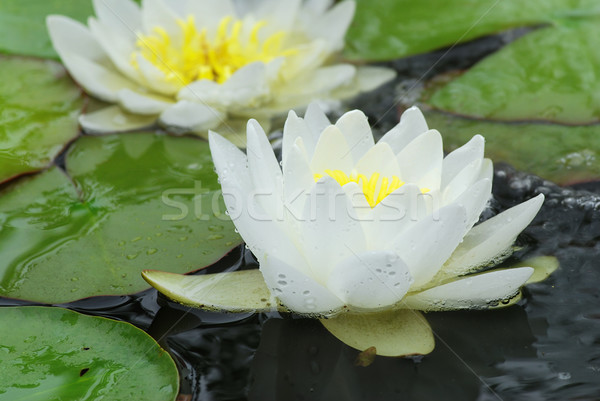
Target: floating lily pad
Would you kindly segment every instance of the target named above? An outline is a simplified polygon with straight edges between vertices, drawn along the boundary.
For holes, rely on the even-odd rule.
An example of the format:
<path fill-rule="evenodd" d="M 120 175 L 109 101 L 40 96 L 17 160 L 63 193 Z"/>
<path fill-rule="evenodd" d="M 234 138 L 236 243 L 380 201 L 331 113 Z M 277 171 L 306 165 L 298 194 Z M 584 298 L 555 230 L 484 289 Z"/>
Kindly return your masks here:
<path fill-rule="evenodd" d="M 357 314 L 345 313 L 329 319 L 321 319 L 322 324 L 336 337 L 348 345 L 361 351 L 374 347 L 377 355 L 390 356 L 422 355 L 430 353 L 435 347 L 434 337 L 429 324 L 420 312 L 412 310 L 401 310 L 364 314 Z"/>
<path fill-rule="evenodd" d="M 83 105 L 82 94 L 80 90 L 67 75 L 65 69 L 58 63 L 51 61 L 36 60 L 17 57 L 0 57 L 0 182 L 17 175 L 38 170 L 46 167 L 68 142 L 78 135 L 77 117 Z"/>
<path fill-rule="evenodd" d="M 483 134 L 486 140 L 486 156 L 497 162 L 506 162 L 521 170 L 533 173 L 560 184 L 567 184 L 598 179 L 600 175 L 600 125 L 580 126 L 569 126 L 535 123 L 506 123 L 475 120 L 435 111 L 424 112 L 429 126 L 443 132 L 445 151 L 452 151 L 465 143 L 476 134 Z"/>
<path fill-rule="evenodd" d="M 427 102 L 437 108 L 459 114 L 481 118 L 503 120 L 543 120 L 571 124 L 597 123 L 600 119 L 600 54 L 597 50 L 600 46 L 600 18 L 587 20 L 570 20 L 528 34 L 483 60 L 461 76 L 453 80 L 432 95 Z"/>
<path fill-rule="evenodd" d="M 471 40 L 475 38 L 521 26 L 530 26 L 551 21 L 555 18 L 563 16 L 587 16 L 597 9 L 597 2 L 593 0 L 477 0 L 440 0 L 432 1 L 394 0 L 357 0 L 356 15 L 347 35 L 347 55 L 356 59 L 379 60 L 389 60 L 421 53 Z"/>
<path fill-rule="evenodd" d="M 4 188 L 0 193 L 0 289 L 0 295 L 49 303 L 60 303 L 97 295 L 118 295 L 138 292 L 149 287 L 140 276 L 142 270 L 150 268 L 182 273 L 193 271 L 214 263 L 242 241 L 225 213 L 207 142 L 192 138 L 176 138 L 155 134 L 141 133 L 95 137 L 83 137 L 74 144 L 66 158 L 68 176 L 56 167 L 36 176 L 21 179 Z"/>
<path fill-rule="evenodd" d="M 83 401 L 112 400 L 174 401 L 178 390 L 178 374 L 175 364 L 168 354 L 148 335 L 130 324 L 99 317 L 91 317 L 61 308 L 33 307 L 0 307 L 0 359 L 2 363 L 2 379 L 0 383 L 0 398 L 6 400 L 51 401 L 78 400 Z"/>
<path fill-rule="evenodd" d="M 48 14 L 62 14 L 83 22 L 93 13 L 92 4 L 90 0 L 26 0 L 1 0 L 0 5 L 0 52 L 51 58 L 58 58 L 53 48 L 46 29 L 45 18 Z"/>

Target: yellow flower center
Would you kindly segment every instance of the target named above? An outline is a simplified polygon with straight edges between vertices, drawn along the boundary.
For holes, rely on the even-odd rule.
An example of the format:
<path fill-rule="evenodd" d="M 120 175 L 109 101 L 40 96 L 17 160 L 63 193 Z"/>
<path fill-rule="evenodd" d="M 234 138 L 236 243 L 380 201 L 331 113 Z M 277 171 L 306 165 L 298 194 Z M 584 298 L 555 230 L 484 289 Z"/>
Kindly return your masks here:
<path fill-rule="evenodd" d="M 333 178 L 342 186 L 351 182 L 354 182 L 360 185 L 367 201 L 371 207 L 374 207 L 390 194 L 406 183 L 402 181 L 397 176 L 387 177 L 383 176 L 379 173 L 373 173 L 369 178 L 362 174 L 358 174 L 354 172 L 349 176 L 340 170 L 328 170 L 323 172 Z M 314 174 L 315 182 L 322 178 L 324 174 Z M 422 188 L 421 192 L 426 194 L 430 190 L 426 188 Z"/>
<path fill-rule="evenodd" d="M 283 42 L 286 36 L 285 32 L 276 32 L 263 40 L 259 39 L 259 31 L 266 25 L 264 21 L 254 24 L 248 34 L 243 34 L 243 22 L 230 16 L 223 18 L 213 39 L 209 39 L 206 29 L 197 30 L 193 16 L 188 16 L 186 20 L 180 19 L 176 21 L 182 31 L 181 40 L 174 40 L 162 27 L 155 27 L 152 34 L 146 35 L 141 35 L 136 43 L 137 49 L 132 55 L 131 63 L 136 68 L 140 69 L 136 58 L 139 53 L 165 74 L 166 80 L 182 87 L 196 80 L 206 79 L 221 83 L 225 82 L 236 70 L 250 63 L 258 61 L 267 62 L 281 56 L 285 56 L 295 53 L 294 49 L 283 49 Z"/>

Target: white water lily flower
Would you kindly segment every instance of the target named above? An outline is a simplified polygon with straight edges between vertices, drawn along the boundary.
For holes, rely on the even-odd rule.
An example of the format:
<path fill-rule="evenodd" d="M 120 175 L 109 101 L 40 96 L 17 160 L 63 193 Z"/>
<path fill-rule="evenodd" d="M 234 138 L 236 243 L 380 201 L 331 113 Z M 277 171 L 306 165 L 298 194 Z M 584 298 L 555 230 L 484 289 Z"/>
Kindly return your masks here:
<path fill-rule="evenodd" d="M 348 64 L 331 64 L 332 56 L 343 47 L 345 34 L 354 14 L 355 3 L 348 0 L 332 6 L 333 0 L 238 0 L 143 0 L 141 8 L 131 0 L 93 0 L 96 18 L 90 18 L 87 27 L 67 17 L 55 15 L 47 17 L 47 25 L 53 45 L 73 78 L 90 94 L 101 100 L 117 105 L 81 117 L 80 122 L 86 131 L 94 133 L 110 132 L 140 128 L 158 121 L 172 130 L 182 132 L 202 132 L 218 126 L 228 118 L 268 117 L 306 106 L 312 100 L 331 101 L 350 97 L 362 91 L 371 90 L 394 77 L 393 70 L 373 67 L 358 67 Z"/>
<path fill-rule="evenodd" d="M 400 122 L 375 144 L 366 116 L 358 110 L 347 112 L 333 126 L 317 105 L 311 104 L 303 119 L 290 112 L 284 128 L 282 163 L 278 162 L 264 132 L 256 121 L 250 120 L 247 129 L 247 155 L 216 133 L 210 133 L 210 146 L 229 214 L 239 232 L 260 263 L 260 271 L 271 293 L 288 309 L 303 314 L 330 315 L 344 309 L 361 312 L 400 308 L 431 310 L 483 308 L 514 296 L 534 272 L 529 266 L 472 274 L 507 255 L 518 234 L 530 223 L 542 205 L 544 197 L 540 195 L 475 226 L 491 195 L 492 162 L 484 157 L 484 139 L 479 135 L 444 158 L 440 132 L 429 129 L 419 108 L 410 108 L 404 113 Z"/>

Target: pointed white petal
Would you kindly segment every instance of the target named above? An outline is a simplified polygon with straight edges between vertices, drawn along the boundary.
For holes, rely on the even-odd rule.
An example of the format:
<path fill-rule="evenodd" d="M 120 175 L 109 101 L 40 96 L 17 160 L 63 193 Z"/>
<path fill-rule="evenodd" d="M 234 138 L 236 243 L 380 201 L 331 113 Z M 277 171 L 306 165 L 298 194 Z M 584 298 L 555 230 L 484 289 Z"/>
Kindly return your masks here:
<path fill-rule="evenodd" d="M 291 265 L 288 258 L 283 255 L 286 261 L 282 258 L 273 257 L 269 255 L 260 265 L 260 269 L 267 285 L 271 291 L 281 302 L 285 306 L 293 312 L 304 314 L 325 315 L 329 315 L 340 309 L 343 305 L 343 302 L 335 296 L 335 295 L 305 272 L 307 268 L 301 269 Z"/>
<path fill-rule="evenodd" d="M 355 82 L 358 92 L 366 92 L 371 91 L 392 80 L 396 77 L 396 71 L 390 68 L 370 66 L 360 66 L 357 70 Z"/>
<path fill-rule="evenodd" d="M 469 165 L 475 160 L 479 160 L 483 159 L 485 142 L 484 138 L 480 135 L 475 135 L 471 140 L 461 147 L 455 150 L 446 156 L 443 161 L 442 188 L 445 188 L 454 178 L 462 170 Z"/>
<path fill-rule="evenodd" d="M 307 153 L 307 157 L 309 154 L 312 156 L 316 142 L 305 120 L 297 116 L 293 110 L 290 110 L 284 125 L 283 133 L 282 154 L 282 160 L 285 167 L 290 150 L 298 138 L 301 138 L 304 147 Z"/>
<path fill-rule="evenodd" d="M 162 0 L 142 0 L 142 22 L 145 33 L 148 34 L 152 32 L 154 28 L 159 27 L 165 30 L 169 35 L 172 41 L 176 42 L 180 40 L 183 32 L 177 23 L 178 16 L 171 7 L 170 7 Z"/>
<path fill-rule="evenodd" d="M 390 178 L 394 176 L 400 176 L 401 171 L 391 147 L 386 143 L 377 143 L 368 150 L 356 164 L 354 168 L 358 174 L 363 174 L 368 177 L 375 173 L 379 173 L 382 177 L 386 177 Z"/>
<path fill-rule="evenodd" d="M 122 89 L 117 94 L 119 104 L 127 111 L 136 114 L 151 115 L 155 115 L 159 114 L 167 108 L 173 105 L 173 102 L 169 99 L 155 95 L 143 94 L 127 89 Z"/>
<path fill-rule="evenodd" d="M 478 181 L 462 193 L 458 198 L 454 200 L 454 203 L 464 207 L 467 213 L 467 219 L 465 229 L 465 233 L 470 230 L 477 221 L 478 221 L 481 214 L 485 208 L 491 196 L 492 183 L 490 179 L 485 178 Z"/>
<path fill-rule="evenodd" d="M 225 117 L 223 113 L 215 109 L 200 103 L 185 101 L 180 101 L 164 110 L 160 116 L 159 120 L 161 124 L 176 133 L 204 131 L 216 127 L 222 122 Z"/>
<path fill-rule="evenodd" d="M 339 169 L 349 174 L 353 166 L 350 150 L 347 142 L 340 130 L 335 126 L 329 126 L 322 133 L 316 145 L 314 154 L 311 161 L 311 170 L 316 173 L 321 173 L 328 169 L 334 170 Z"/>
<path fill-rule="evenodd" d="M 265 20 L 269 22 L 265 28 L 265 35 L 274 33 L 281 30 L 288 30 L 295 25 L 294 24 L 301 0 L 288 0 L 284 1 L 276 0 L 261 0 L 252 10 L 252 15 L 258 20 Z"/>
<path fill-rule="evenodd" d="M 384 251 L 369 251 L 360 253 L 356 253 L 339 262 L 332 271 L 327 282 L 327 287 L 348 306 L 360 309 L 377 309 L 389 306 L 402 299 L 410 287 L 412 280 L 406 265 L 394 252 Z"/>
<path fill-rule="evenodd" d="M 93 0 L 93 4 L 96 16 L 102 24 L 110 28 L 110 31 L 115 32 L 116 36 L 121 38 L 121 40 L 130 40 L 135 41 L 135 32 L 139 31 L 142 23 L 140 10 L 139 6 L 130 0 Z"/>
<path fill-rule="evenodd" d="M 309 11 L 314 14 L 323 14 L 326 10 L 330 8 L 333 3 L 333 0 L 306 0 L 303 5 L 303 9 Z"/>
<path fill-rule="evenodd" d="M 286 203 L 293 213 L 296 218 L 300 219 L 302 215 L 307 197 L 315 183 L 314 177 L 307 159 L 305 150 L 303 149 L 302 138 L 297 138 L 296 142 L 288 152 L 283 169 L 284 194 Z"/>
<path fill-rule="evenodd" d="M 323 67 L 299 75 L 294 79 L 278 87 L 277 95 L 283 97 L 288 97 L 290 102 L 295 100 L 300 101 L 310 97 L 314 98 L 323 97 L 327 97 L 330 92 L 340 87 L 349 83 L 354 77 L 356 73 L 356 67 L 349 64 L 338 64 Z"/>
<path fill-rule="evenodd" d="M 170 96 L 174 96 L 183 85 L 183 81 L 168 81 L 164 72 L 159 69 L 153 64 L 139 53 L 134 56 L 138 67 L 138 72 L 148 87 L 157 92 L 163 95 Z"/>
<path fill-rule="evenodd" d="M 534 270 L 529 267 L 515 268 L 495 271 L 467 277 L 450 283 L 441 285 L 406 297 L 403 302 L 404 306 L 411 309 L 428 310 L 445 310 L 486 308 L 501 300 L 508 299 L 515 295 L 532 274 Z"/>
<path fill-rule="evenodd" d="M 462 206 L 452 204 L 444 207 L 437 212 L 419 221 L 396 237 L 393 241 L 393 249 L 408 265 L 410 273 L 414 280 L 414 288 L 422 286 L 434 277 L 462 240 L 466 217 L 466 212 Z"/>
<path fill-rule="evenodd" d="M 236 15 L 235 9 L 231 0 L 220 0 L 216 1 L 212 0 L 195 0 L 187 2 L 188 9 L 187 10 L 188 14 L 193 15 L 198 30 L 205 28 L 209 31 L 216 29 L 224 17 L 230 16 L 235 17 Z"/>
<path fill-rule="evenodd" d="M 320 38 L 326 40 L 331 46 L 331 51 L 335 51 L 341 49 L 344 44 L 344 38 L 347 30 L 353 18 L 356 6 L 354 1 L 344 1 L 339 3 L 322 15 L 314 20 L 311 25 L 307 27 L 308 35 L 312 38 Z"/>
<path fill-rule="evenodd" d="M 404 147 L 402 151 L 398 153 L 397 158 L 401 173 L 400 179 L 408 183 L 414 183 L 429 190 L 438 189 L 441 181 L 441 169 L 443 158 L 442 138 L 439 132 L 435 130 L 429 130 L 416 138 Z"/>
<path fill-rule="evenodd" d="M 483 159 L 474 159 L 461 170 L 448 182 L 445 188 L 442 188 L 442 195 L 445 203 L 453 202 L 456 199 L 478 180 L 481 171 L 481 167 L 483 163 Z"/>
<path fill-rule="evenodd" d="M 465 236 L 463 241 L 442 269 L 444 273 L 455 276 L 468 273 L 481 266 L 507 255 L 511 246 L 519 234 L 533 219 L 543 204 L 544 196 L 541 194 L 536 197 L 511 208 L 476 226 Z"/>
<path fill-rule="evenodd" d="M 381 138 L 380 142 L 388 143 L 392 148 L 395 154 L 398 154 L 401 150 L 418 136 L 429 130 L 425 119 L 421 111 L 416 107 L 411 107 L 405 111 L 402 115 L 399 123 Z"/>
<path fill-rule="evenodd" d="M 313 188 L 306 202 L 302 220 L 300 223 L 304 252 L 311 264 L 313 276 L 321 282 L 326 282 L 330 271 L 336 266 L 338 262 L 355 253 L 362 252 L 365 248 L 365 238 L 361 227 L 351 203 L 342 187 L 332 178 L 325 175 Z"/>
<path fill-rule="evenodd" d="M 311 102 L 308 106 L 305 113 L 304 120 L 308 126 L 313 136 L 315 145 L 318 140 L 321 134 L 327 127 L 331 125 L 330 121 L 320 106 L 318 102 Z M 310 152 L 308 156 L 313 156 Z"/>
<path fill-rule="evenodd" d="M 46 18 L 47 28 L 54 47 L 61 59 L 66 55 L 76 55 L 80 57 L 98 62 L 107 61 L 106 55 L 88 29 L 82 24 L 76 21 L 61 15 L 51 15 Z"/>
<path fill-rule="evenodd" d="M 341 131 L 350 147 L 350 156 L 355 163 L 374 146 L 374 140 L 368 120 L 366 116 L 362 111 L 356 110 L 352 110 L 341 116 L 335 124 Z"/>
<path fill-rule="evenodd" d="M 110 106 L 95 112 L 84 114 L 79 117 L 79 122 L 86 133 L 94 135 L 99 135 L 118 132 L 130 131 L 150 127 L 156 123 L 156 116 L 147 116 L 125 113 L 117 106 Z"/>

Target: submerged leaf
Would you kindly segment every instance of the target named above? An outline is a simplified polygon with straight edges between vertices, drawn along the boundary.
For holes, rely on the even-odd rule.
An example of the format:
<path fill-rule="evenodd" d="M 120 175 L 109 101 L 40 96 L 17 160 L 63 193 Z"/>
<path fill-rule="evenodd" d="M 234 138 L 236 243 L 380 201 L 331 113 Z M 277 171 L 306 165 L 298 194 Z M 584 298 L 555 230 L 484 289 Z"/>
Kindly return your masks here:
<path fill-rule="evenodd" d="M 260 312 L 272 310 L 277 307 L 277 302 L 272 298 L 261 273 L 258 269 L 249 270 L 189 276 L 158 271 L 147 270 L 142 273 L 143 277 L 148 283 L 171 299 L 185 305 L 210 310 L 233 312 Z"/>
<path fill-rule="evenodd" d="M 60 308 L 38 307 L 0 307 L 0 351 L 2 363 L 2 379 L 0 383 L 0 398 L 8 400 L 43 400 L 47 401 L 70 400 L 90 401 L 104 399 L 118 400 L 173 401 L 177 395 L 178 385 L 178 373 L 174 362 L 166 352 L 146 333 L 130 324 L 99 317 L 88 316 Z"/>
<path fill-rule="evenodd" d="M 435 348 L 434 336 L 428 323 L 421 313 L 417 311 L 401 309 L 399 310 L 365 314 L 344 313 L 329 319 L 321 319 L 322 324 L 338 339 L 348 345 L 361 351 L 366 350 L 371 347 L 375 347 L 377 355 L 388 356 L 398 356 L 421 355 L 430 353 Z"/>

